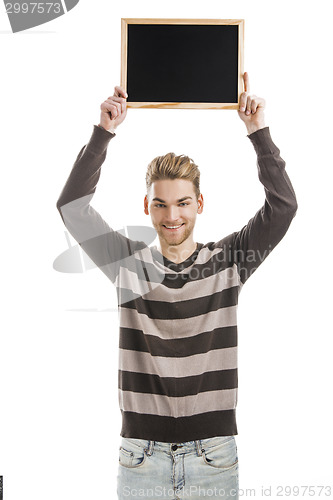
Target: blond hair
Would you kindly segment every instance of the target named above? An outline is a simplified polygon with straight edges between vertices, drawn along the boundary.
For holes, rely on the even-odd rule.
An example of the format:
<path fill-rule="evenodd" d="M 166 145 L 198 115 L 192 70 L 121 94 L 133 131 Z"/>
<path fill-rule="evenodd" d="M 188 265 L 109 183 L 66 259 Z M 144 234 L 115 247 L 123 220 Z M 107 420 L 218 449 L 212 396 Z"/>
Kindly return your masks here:
<path fill-rule="evenodd" d="M 152 184 L 152 183 L 158 180 L 169 179 L 183 179 L 190 180 L 193 184 L 193 185 L 197 200 L 198 200 L 200 193 L 200 172 L 198 166 L 194 163 L 192 159 L 184 155 L 179 155 L 177 156 L 171 152 L 153 159 L 148 165 L 146 175 L 146 182 L 147 194 Z"/>

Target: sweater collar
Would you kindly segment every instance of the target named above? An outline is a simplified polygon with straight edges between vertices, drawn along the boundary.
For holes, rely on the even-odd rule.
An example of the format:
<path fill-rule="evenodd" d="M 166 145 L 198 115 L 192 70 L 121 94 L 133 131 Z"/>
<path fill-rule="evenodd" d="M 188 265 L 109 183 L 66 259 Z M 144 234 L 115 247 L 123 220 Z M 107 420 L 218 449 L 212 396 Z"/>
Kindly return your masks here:
<path fill-rule="evenodd" d="M 203 246 L 203 243 L 197 243 L 197 246 L 195 250 L 187 259 L 180 263 L 176 263 L 170 260 L 166 257 L 158 250 L 156 246 L 150 247 L 154 260 L 155 260 L 162 264 L 170 270 L 177 272 L 179 272 L 193 264 L 199 252 Z"/>

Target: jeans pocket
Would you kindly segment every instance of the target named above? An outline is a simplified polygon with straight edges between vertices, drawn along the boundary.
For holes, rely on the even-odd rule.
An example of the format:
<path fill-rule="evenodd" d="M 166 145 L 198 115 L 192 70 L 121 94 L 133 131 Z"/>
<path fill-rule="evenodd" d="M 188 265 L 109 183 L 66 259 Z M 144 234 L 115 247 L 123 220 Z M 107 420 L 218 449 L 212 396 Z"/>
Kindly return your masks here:
<path fill-rule="evenodd" d="M 230 435 L 227 439 L 223 438 L 220 443 L 214 444 L 213 446 L 207 447 L 207 449 L 202 448 L 202 456 L 204 463 L 211 467 L 214 467 L 225 470 L 228 470 L 234 467 L 238 464 L 238 459 L 236 442 L 234 437 Z"/>
<path fill-rule="evenodd" d="M 136 468 L 141 466 L 145 463 L 146 457 L 146 453 L 144 448 L 136 445 L 128 444 L 122 444 L 119 448 L 119 465 L 130 468 Z"/>

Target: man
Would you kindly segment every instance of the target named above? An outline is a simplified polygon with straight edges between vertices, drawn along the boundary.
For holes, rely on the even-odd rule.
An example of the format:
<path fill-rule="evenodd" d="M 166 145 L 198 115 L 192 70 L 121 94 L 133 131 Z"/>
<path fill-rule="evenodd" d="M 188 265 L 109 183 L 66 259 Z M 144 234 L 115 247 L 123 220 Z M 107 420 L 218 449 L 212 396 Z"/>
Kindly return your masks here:
<path fill-rule="evenodd" d="M 259 178 L 265 189 L 266 198 L 263 206 L 243 228 L 215 242 L 199 243 L 194 241 L 193 234 L 197 214 L 202 213 L 204 204 L 199 184 L 199 169 L 189 157 L 171 153 L 154 159 L 148 167 L 146 175 L 147 194 L 144 199 L 144 211 L 151 219 L 158 236 L 159 246 L 150 247 L 142 240 L 132 240 L 111 229 L 90 204 L 97 184 L 109 141 L 115 137 L 115 129 L 125 120 L 127 95 L 121 87 L 115 87 L 115 94 L 102 103 L 100 122 L 87 145 L 81 149 L 57 204 L 65 225 L 84 250 L 116 286 L 119 306 L 120 335 L 119 340 L 119 403 L 122 415 L 121 444 L 119 452 L 118 498 L 138 497 L 169 498 L 212 496 L 222 498 L 238 498 L 238 460 L 235 439 L 237 432 L 235 413 L 237 398 L 237 306 L 239 292 L 246 281 L 285 234 L 297 210 L 295 194 L 285 169 L 285 165 L 264 121 L 265 100 L 249 94 L 249 77 L 244 73 L 244 91 L 240 98 L 238 114 L 246 126 L 248 134 L 257 154 Z"/>

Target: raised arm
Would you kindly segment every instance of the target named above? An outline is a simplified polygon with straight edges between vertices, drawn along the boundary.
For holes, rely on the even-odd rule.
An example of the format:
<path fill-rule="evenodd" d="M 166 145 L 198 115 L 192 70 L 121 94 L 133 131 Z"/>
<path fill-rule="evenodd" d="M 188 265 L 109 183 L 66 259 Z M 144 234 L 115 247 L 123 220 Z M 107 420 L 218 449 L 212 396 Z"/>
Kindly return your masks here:
<path fill-rule="evenodd" d="M 279 150 L 272 140 L 269 128 L 265 126 L 264 113 L 265 103 L 264 99 L 249 94 L 249 81 L 248 74 L 244 73 L 244 91 L 240 98 L 239 115 L 246 125 L 248 133 L 257 155 L 258 176 L 265 189 L 265 202 L 261 208 L 240 231 L 233 234 L 232 243 L 235 257 L 242 283 L 246 281 L 283 237 L 288 229 L 291 222 L 297 211 L 297 202 L 294 190 L 285 169 L 285 161 L 281 158 Z"/>
<path fill-rule="evenodd" d="M 121 87 L 115 87 L 114 94 L 101 104 L 100 122 L 98 126 L 94 125 L 93 133 L 88 143 L 83 147 L 79 153 L 64 187 L 57 202 L 57 208 L 67 229 L 74 238 L 93 261 L 108 277 L 114 283 L 119 270 L 120 261 L 133 253 L 139 243 L 129 239 L 110 228 L 100 215 L 90 204 L 100 177 L 101 167 L 106 157 L 107 149 L 110 140 L 115 137 L 115 130 L 125 119 L 127 110 L 126 105 L 126 94 Z"/>
<path fill-rule="evenodd" d="M 94 125 L 94 130 L 89 142 L 81 150 L 75 162 L 71 172 L 57 202 L 57 207 L 63 219 L 62 207 L 72 201 L 95 192 L 97 183 L 100 175 L 100 168 L 106 157 L 107 148 L 110 141 L 115 135 L 116 128 L 124 121 L 127 112 L 126 99 L 127 95 L 123 89 L 117 86 L 114 90 L 114 95 L 105 100 L 101 105 L 100 122 L 98 126 Z"/>

